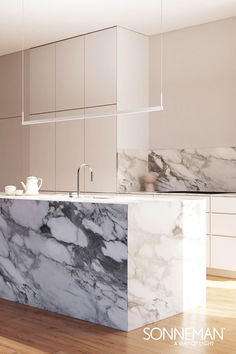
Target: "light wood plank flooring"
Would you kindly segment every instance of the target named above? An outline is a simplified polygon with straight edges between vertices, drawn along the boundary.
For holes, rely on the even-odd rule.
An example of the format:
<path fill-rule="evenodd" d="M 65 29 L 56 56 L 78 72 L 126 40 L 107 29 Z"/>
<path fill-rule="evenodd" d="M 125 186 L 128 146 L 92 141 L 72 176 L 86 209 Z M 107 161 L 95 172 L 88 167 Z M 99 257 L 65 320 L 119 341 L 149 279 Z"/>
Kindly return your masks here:
<path fill-rule="evenodd" d="M 63 316 L 17 304 L 4 300 L 0 300 L 0 354 L 77 354 L 81 353 L 92 354 L 118 354 L 122 353 L 139 354 L 168 354 L 177 353 L 190 354 L 199 353 L 232 354 L 236 353 L 236 280 L 209 276 L 207 279 L 207 306 L 196 309 L 158 322 L 148 326 L 151 328 L 156 327 L 169 329 L 172 327 L 180 328 L 184 327 L 205 328 L 222 327 L 226 328 L 223 341 L 217 340 L 213 346 L 175 346 L 170 340 L 160 341 L 144 341 L 143 328 L 127 333 L 118 331 L 105 327 L 69 318 Z"/>

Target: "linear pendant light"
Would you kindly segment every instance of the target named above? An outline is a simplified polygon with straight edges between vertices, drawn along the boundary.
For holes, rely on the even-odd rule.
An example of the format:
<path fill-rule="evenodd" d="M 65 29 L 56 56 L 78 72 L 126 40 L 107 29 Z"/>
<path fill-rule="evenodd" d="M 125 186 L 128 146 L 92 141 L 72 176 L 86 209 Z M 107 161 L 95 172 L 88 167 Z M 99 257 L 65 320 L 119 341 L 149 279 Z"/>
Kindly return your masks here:
<path fill-rule="evenodd" d="M 142 108 L 126 110 L 118 110 L 112 113 L 90 114 L 84 114 L 73 116 L 60 117 L 48 118 L 33 120 L 25 120 L 24 105 L 25 98 L 24 96 L 25 86 L 24 73 L 25 69 L 25 65 L 24 61 L 25 57 L 24 53 L 25 49 L 24 16 L 24 0 L 22 0 L 22 109 L 22 125 L 33 125 L 51 123 L 59 122 L 72 121 L 84 119 L 89 119 L 107 117 L 115 117 L 119 116 L 130 115 L 128 116 L 144 113 L 148 113 L 162 111 L 164 110 L 163 103 L 163 0 L 160 0 L 161 11 L 160 18 L 161 16 L 160 31 L 160 85 L 161 89 L 160 96 L 160 106 L 154 106 Z M 56 112 L 51 112 L 56 114 Z"/>

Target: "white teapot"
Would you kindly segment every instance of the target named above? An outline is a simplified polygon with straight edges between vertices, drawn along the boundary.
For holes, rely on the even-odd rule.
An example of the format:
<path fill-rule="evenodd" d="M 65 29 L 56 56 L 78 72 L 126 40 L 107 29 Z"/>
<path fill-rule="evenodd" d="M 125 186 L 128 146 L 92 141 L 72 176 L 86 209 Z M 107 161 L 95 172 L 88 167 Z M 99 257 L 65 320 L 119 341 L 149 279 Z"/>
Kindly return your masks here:
<path fill-rule="evenodd" d="M 38 178 L 33 176 L 28 176 L 27 179 L 26 186 L 23 181 L 21 183 L 25 191 L 25 194 L 28 195 L 38 195 L 39 193 L 39 191 L 42 185 L 42 178 Z"/>

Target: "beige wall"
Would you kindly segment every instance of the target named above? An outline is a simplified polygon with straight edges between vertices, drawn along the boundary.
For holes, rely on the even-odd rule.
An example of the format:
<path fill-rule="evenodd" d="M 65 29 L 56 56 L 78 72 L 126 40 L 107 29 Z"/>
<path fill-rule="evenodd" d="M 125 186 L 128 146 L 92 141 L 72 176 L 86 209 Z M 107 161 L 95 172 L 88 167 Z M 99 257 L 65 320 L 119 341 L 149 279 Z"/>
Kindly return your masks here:
<path fill-rule="evenodd" d="M 229 19 L 184 29 L 164 34 L 164 111 L 150 114 L 150 148 L 176 148 L 199 147 L 222 147 L 236 145 L 236 26 L 236 17 Z M 159 36 L 152 36 L 150 43 L 150 105 L 158 104 L 160 77 L 159 73 L 160 55 L 160 47 Z"/>

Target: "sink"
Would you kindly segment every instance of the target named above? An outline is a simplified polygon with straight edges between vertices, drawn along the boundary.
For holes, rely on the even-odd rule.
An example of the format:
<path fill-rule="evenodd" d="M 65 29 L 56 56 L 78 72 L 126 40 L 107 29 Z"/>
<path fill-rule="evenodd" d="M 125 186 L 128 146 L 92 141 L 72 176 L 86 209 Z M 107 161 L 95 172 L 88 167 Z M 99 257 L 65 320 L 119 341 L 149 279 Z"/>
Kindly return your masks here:
<path fill-rule="evenodd" d="M 106 196 L 100 195 L 102 196 L 96 195 L 81 195 L 78 197 L 76 192 L 70 194 L 68 195 L 72 198 L 75 198 L 81 200 L 92 200 L 97 199 L 102 200 L 106 200 L 114 198 L 113 196 Z"/>
<path fill-rule="evenodd" d="M 108 196 L 80 196 L 79 199 L 101 199 L 99 200 L 104 199 L 111 199 L 114 197 Z"/>

